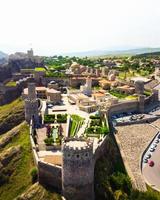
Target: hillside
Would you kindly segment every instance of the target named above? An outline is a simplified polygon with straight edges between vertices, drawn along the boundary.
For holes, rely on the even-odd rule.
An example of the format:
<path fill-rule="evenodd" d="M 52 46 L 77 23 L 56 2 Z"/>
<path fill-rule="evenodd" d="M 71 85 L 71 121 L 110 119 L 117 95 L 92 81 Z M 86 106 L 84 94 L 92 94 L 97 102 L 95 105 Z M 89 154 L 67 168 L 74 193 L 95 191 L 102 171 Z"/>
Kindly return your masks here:
<path fill-rule="evenodd" d="M 115 50 L 117 49 L 113 50 L 94 50 L 83 52 L 76 52 L 63 54 L 61 55 L 72 56 L 86 57 L 85 56 L 91 57 L 96 56 L 96 57 L 103 56 L 124 56 L 122 55 L 128 56 L 139 55 L 137 54 L 151 53 L 160 51 L 160 48 L 138 48 L 134 49 L 129 49 Z"/>
<path fill-rule="evenodd" d="M 156 52 L 146 53 L 141 54 L 134 56 L 132 57 L 134 58 L 139 58 L 146 57 L 151 58 L 155 57 L 160 56 L 160 50 Z"/>
<path fill-rule="evenodd" d="M 3 106 L 0 106 L 0 135 L 8 131 L 14 127 L 15 126 L 22 122 L 24 119 L 24 104 L 22 100 L 20 99 L 18 99 L 10 103 Z"/>
<path fill-rule="evenodd" d="M 34 199 L 49 200 L 58 200 L 61 198 L 56 193 L 50 192 L 41 186 L 37 184 L 33 185 L 30 173 L 34 166 L 33 158 L 32 154 L 30 141 L 29 136 L 29 127 L 24 121 L 22 124 L 16 127 L 8 133 L 4 134 L 0 139 L 0 200 L 11 200 L 15 199 L 24 200 Z M 9 143 L 5 143 L 7 137 L 12 137 Z M 1 147 L 3 143 L 3 148 Z"/>
<path fill-rule="evenodd" d="M 8 55 L 1 51 L 0 52 L 0 59 L 3 59 L 8 57 Z"/>

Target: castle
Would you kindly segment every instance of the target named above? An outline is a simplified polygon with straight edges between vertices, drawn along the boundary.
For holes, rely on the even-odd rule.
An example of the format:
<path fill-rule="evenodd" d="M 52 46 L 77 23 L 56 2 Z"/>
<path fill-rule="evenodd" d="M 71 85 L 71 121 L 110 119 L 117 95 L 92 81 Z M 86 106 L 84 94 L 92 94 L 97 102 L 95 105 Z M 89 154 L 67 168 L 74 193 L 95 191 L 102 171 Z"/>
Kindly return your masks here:
<path fill-rule="evenodd" d="M 40 124 L 40 115 L 44 114 L 45 110 L 41 111 L 44 106 L 43 102 L 37 98 L 36 91 L 34 83 L 29 83 L 28 88 L 28 96 L 25 100 L 25 117 L 27 122 L 30 123 L 30 137 L 35 164 L 37 165 L 39 178 L 39 182 L 42 184 L 46 184 L 60 191 L 66 200 L 94 200 L 94 167 L 97 159 L 99 159 L 104 153 L 107 147 L 108 135 L 104 135 L 99 138 L 94 138 L 93 141 L 90 138 L 84 139 L 83 134 L 87 128 L 89 115 L 85 112 L 85 117 L 84 122 L 76 136 L 70 137 L 68 132 L 71 122 L 70 116 L 67 117 L 67 122 L 65 127 L 66 131 L 63 136 L 61 132 L 59 136 L 62 140 L 59 139 L 58 134 L 58 130 L 62 128 L 62 124 L 58 125 L 58 114 L 55 116 L 52 111 L 53 122 L 51 127 L 49 124 L 44 124 L 43 121 Z M 158 99 L 158 91 L 154 89 L 149 97 L 144 97 L 144 84 L 140 81 L 136 83 L 136 92 L 138 95 L 138 99 L 133 101 L 129 101 L 118 103 L 107 108 L 106 109 L 104 105 L 104 110 L 100 109 L 100 112 L 105 115 L 105 121 L 108 117 L 108 121 L 111 129 L 112 129 L 112 121 L 111 117 L 116 114 L 124 112 L 124 110 L 127 112 L 133 112 L 144 113 L 145 109 L 146 108 L 154 103 L 157 103 Z M 39 137 L 45 136 L 49 133 L 54 139 L 55 145 L 49 145 L 42 143 L 38 144 Z M 82 114 L 83 111 L 77 109 L 77 111 L 75 110 L 77 105 L 70 105 L 69 108 L 72 113 L 78 112 Z M 56 112 L 65 112 L 65 110 L 58 107 Z M 88 80 L 86 85 L 90 88 L 91 82 L 92 81 Z"/>
<path fill-rule="evenodd" d="M 56 165 L 52 165 L 41 160 L 38 156 L 38 150 L 36 144 L 34 140 L 34 136 L 37 126 L 39 122 L 39 113 L 38 100 L 36 96 L 35 83 L 28 83 L 28 98 L 25 99 L 25 118 L 28 123 L 30 123 L 30 137 L 32 145 L 34 158 L 36 164 L 39 170 L 39 182 L 50 185 L 56 188 L 61 191 L 63 195 L 66 200 L 94 200 L 94 172 L 95 154 L 96 154 L 93 150 L 93 142 L 82 138 L 64 138 L 61 149 L 62 157 L 61 166 Z"/>

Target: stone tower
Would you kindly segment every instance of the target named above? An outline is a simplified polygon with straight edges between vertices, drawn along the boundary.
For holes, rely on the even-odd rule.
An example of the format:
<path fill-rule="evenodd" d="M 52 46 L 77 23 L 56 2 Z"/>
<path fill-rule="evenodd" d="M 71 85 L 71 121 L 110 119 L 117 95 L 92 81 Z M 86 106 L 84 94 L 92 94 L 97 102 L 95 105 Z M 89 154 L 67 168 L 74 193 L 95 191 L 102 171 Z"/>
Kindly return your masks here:
<path fill-rule="evenodd" d="M 38 122 L 38 100 L 36 96 L 35 83 L 29 83 L 28 86 L 28 96 L 25 100 L 25 118 L 28 123 L 30 123 L 30 121 L 32 118 L 36 121 L 34 122 Z"/>
<path fill-rule="evenodd" d="M 90 96 L 92 93 L 92 80 L 90 76 L 89 75 L 86 79 L 86 84 L 82 86 L 80 86 L 81 93 L 82 91 L 85 95 Z"/>
<path fill-rule="evenodd" d="M 31 47 L 31 49 L 27 51 L 28 57 L 28 58 L 33 59 L 34 53 L 33 54 L 33 49 Z"/>
<path fill-rule="evenodd" d="M 79 138 L 72 138 L 68 139 L 65 139 L 65 140 L 62 146 L 63 157 L 62 162 L 62 188 L 63 194 L 66 199 L 67 200 L 93 200 L 94 198 L 94 168 L 93 147 L 93 143 Z"/>
<path fill-rule="evenodd" d="M 137 80 L 135 83 L 135 90 L 138 95 L 143 95 L 144 93 L 144 82 L 140 80 Z"/>

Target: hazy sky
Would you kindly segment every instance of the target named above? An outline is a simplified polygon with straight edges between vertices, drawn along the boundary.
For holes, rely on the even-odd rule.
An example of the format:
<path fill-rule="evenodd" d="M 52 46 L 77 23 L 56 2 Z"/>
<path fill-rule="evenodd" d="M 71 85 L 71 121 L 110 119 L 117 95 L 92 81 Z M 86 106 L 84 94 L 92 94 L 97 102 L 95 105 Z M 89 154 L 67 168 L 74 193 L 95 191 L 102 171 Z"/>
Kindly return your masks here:
<path fill-rule="evenodd" d="M 121 48 L 148 47 L 160 47 L 160 0 L 0 0 L 0 50 L 9 53 L 16 51 L 25 51 L 32 46 L 35 52 L 39 54 L 53 55 L 54 53 L 71 52 L 106 49 Z"/>

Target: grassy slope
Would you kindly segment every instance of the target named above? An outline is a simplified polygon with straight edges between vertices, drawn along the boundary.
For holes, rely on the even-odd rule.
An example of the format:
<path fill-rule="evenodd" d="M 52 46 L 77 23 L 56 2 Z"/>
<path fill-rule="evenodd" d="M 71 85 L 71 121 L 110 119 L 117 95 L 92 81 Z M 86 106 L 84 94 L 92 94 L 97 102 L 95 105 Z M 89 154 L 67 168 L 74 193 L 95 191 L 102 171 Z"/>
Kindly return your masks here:
<path fill-rule="evenodd" d="M 2 134 L 13 128 L 15 126 L 22 122 L 24 119 L 24 104 L 22 100 L 20 99 L 18 99 L 6 105 L 2 106 L 0 106 L 0 134 Z"/>
<path fill-rule="evenodd" d="M 33 159 L 31 149 L 29 138 L 29 133 L 28 135 L 29 127 L 25 124 L 21 126 L 20 130 L 20 134 L 13 139 L 12 142 L 7 145 L 3 150 L 3 151 L 9 147 L 14 146 L 21 145 L 22 149 L 21 154 L 21 158 L 15 163 L 17 164 L 12 165 L 12 161 L 9 165 L 8 168 L 10 167 L 13 170 L 14 167 L 14 171 L 13 173 L 9 179 L 9 182 L 0 187 L 0 200 L 11 200 L 13 199 L 23 192 L 27 188 L 31 185 L 31 178 L 29 173 L 31 169 L 34 165 L 33 163 Z"/>
<path fill-rule="evenodd" d="M 28 190 L 19 197 L 18 196 L 17 200 L 61 200 L 61 199 L 60 195 L 59 195 L 55 193 L 53 193 L 49 191 L 39 184 L 37 183 L 35 183 L 35 184 L 31 186 Z"/>
<path fill-rule="evenodd" d="M 9 182 L 5 184 L 0 187 L 0 200 L 12 200 L 23 193 L 27 193 L 28 190 L 33 192 L 33 190 L 36 190 L 35 195 L 30 198 L 23 198 L 27 200 L 30 199 L 39 199 L 38 195 L 43 196 L 42 200 L 56 200 L 60 199 L 59 195 L 55 194 L 57 193 L 50 192 L 45 189 L 41 186 L 39 186 L 33 187 L 31 180 L 30 171 L 34 166 L 33 158 L 31 150 L 31 146 L 29 136 L 29 127 L 26 123 L 21 125 L 20 130 L 20 134 L 15 137 L 14 138 L 8 145 L 3 148 L 0 152 L 2 152 L 9 148 L 9 147 L 14 146 L 20 145 L 22 148 L 20 159 L 14 162 L 14 160 L 6 167 L 14 171 L 12 175 L 10 176 L 9 181 Z"/>

